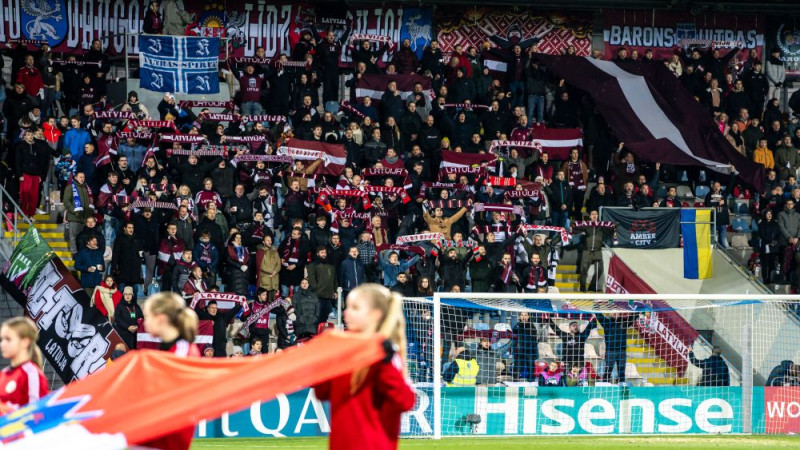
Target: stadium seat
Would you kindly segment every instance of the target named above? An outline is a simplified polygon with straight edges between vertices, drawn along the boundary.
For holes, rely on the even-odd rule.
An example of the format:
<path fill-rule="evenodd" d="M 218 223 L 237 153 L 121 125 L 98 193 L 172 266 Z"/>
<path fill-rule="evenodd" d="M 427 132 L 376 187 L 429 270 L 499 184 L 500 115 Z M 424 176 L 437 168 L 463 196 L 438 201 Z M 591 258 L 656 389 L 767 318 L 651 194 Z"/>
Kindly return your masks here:
<path fill-rule="evenodd" d="M 635 365 L 635 364 L 628 362 L 627 364 L 626 362 L 625 372 L 625 376 L 627 380 L 636 379 L 641 379 L 643 378 L 639 373 Z"/>
<path fill-rule="evenodd" d="M 540 342 L 538 345 L 538 349 L 539 357 L 543 359 L 552 360 L 558 359 L 549 343 L 544 342 Z"/>
<path fill-rule="evenodd" d="M 705 199 L 706 195 L 710 192 L 710 188 L 708 186 L 704 185 L 698 185 L 695 190 L 695 196 L 702 199 Z"/>
<path fill-rule="evenodd" d="M 690 187 L 686 185 L 678 185 L 676 188 L 676 192 L 678 197 L 681 198 L 693 198 L 694 196 L 692 192 Z"/>
<path fill-rule="evenodd" d="M 589 343 L 585 343 L 584 348 L 584 358 L 588 360 L 590 360 L 599 361 L 601 358 L 597 353 L 593 345 Z M 588 365 L 589 361 L 587 361 Z"/>
<path fill-rule="evenodd" d="M 742 217 L 737 217 L 732 221 L 731 226 L 732 230 L 736 232 L 749 232 L 750 228 L 747 222 Z"/>
<path fill-rule="evenodd" d="M 548 363 L 545 361 L 537 361 L 535 366 L 534 373 L 535 377 L 538 377 L 540 373 L 546 371 L 548 367 Z"/>
<path fill-rule="evenodd" d="M 686 208 L 690 208 L 692 204 L 687 201 L 682 201 L 681 203 L 681 207 Z"/>
<path fill-rule="evenodd" d="M 744 234 L 731 235 L 731 246 L 738 249 L 750 247 L 749 242 L 748 236 Z"/>
<path fill-rule="evenodd" d="M 734 210 L 733 210 L 735 214 L 740 215 L 748 215 L 750 211 L 749 200 L 735 200 Z"/>

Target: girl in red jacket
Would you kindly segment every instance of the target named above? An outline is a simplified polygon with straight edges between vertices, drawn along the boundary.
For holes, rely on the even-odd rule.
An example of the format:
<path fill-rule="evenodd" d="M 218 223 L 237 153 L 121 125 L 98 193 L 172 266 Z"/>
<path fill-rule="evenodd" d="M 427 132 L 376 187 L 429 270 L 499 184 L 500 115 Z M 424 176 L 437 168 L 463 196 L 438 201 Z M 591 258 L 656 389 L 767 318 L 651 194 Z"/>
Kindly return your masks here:
<path fill-rule="evenodd" d="M 41 369 L 42 363 L 42 354 L 36 343 L 38 330 L 33 321 L 24 317 L 16 317 L 5 321 L 0 329 L 0 348 L 3 358 L 10 360 L 11 364 L 0 372 L 0 414 L 5 414 L 15 410 L 27 404 L 38 400 L 49 393 L 47 381 Z"/>
<path fill-rule="evenodd" d="M 145 330 L 150 334 L 161 339 L 159 350 L 168 351 L 178 356 L 187 357 L 200 357 L 200 352 L 193 342 L 198 330 L 198 318 L 194 311 L 186 307 L 185 301 L 175 293 L 167 292 L 161 292 L 150 297 L 146 300 L 143 309 Z M 189 450 L 194 432 L 194 425 L 184 429 L 142 444 L 143 447 L 167 450 Z"/>
<path fill-rule="evenodd" d="M 414 406 L 415 393 L 405 377 L 405 353 L 406 347 L 405 324 L 400 296 L 377 284 L 362 284 L 348 294 L 344 318 L 347 328 L 351 332 L 372 334 L 376 332 L 384 336 L 394 347 L 393 357 L 357 371 L 315 386 L 316 395 L 320 400 L 330 400 L 331 418 L 330 449 L 368 448 L 376 450 L 397 449 L 401 414 Z"/>

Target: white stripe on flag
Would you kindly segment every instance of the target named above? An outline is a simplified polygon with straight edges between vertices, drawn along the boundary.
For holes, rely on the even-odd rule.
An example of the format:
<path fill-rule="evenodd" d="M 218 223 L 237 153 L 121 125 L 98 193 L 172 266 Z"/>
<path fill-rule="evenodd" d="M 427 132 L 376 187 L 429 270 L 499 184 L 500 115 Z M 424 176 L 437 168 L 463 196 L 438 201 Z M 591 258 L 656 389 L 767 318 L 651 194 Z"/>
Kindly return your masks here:
<path fill-rule="evenodd" d="M 632 74 L 622 69 L 613 62 L 599 60 L 589 57 L 584 58 L 602 71 L 616 79 L 622 92 L 634 113 L 655 139 L 666 139 L 687 155 L 706 166 L 728 167 L 728 164 L 708 160 L 697 156 L 692 152 L 679 130 L 657 103 L 648 87 L 644 77 Z"/>
<path fill-rule="evenodd" d="M 445 167 L 464 168 L 468 168 L 472 167 L 468 164 L 461 164 L 442 160 L 441 163 L 441 167 Z"/>
<path fill-rule="evenodd" d="M 502 61 L 485 59 L 484 62 L 484 66 L 489 68 L 491 70 L 499 72 L 507 72 L 507 63 Z"/>
<path fill-rule="evenodd" d="M 380 100 L 383 95 L 385 91 L 377 90 L 360 87 L 356 89 L 356 97 L 360 98 L 368 96 L 373 99 Z M 405 98 L 413 92 L 411 91 L 399 91 L 401 98 Z"/>
<path fill-rule="evenodd" d="M 557 147 L 582 147 L 583 143 L 582 139 L 577 139 L 553 140 L 534 139 L 535 142 L 539 142 L 543 147 L 548 147 L 552 148 Z"/>

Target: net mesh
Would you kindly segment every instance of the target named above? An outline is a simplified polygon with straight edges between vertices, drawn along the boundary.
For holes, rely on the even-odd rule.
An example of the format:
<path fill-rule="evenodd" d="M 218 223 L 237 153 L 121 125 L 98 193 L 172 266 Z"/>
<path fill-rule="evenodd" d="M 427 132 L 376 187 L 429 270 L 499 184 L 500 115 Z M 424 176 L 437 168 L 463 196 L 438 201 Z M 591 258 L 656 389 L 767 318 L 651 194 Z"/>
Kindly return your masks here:
<path fill-rule="evenodd" d="M 790 386 L 800 386 L 800 367 L 791 366 L 799 358 L 800 326 L 797 313 L 800 300 L 746 297 L 682 297 L 648 296 L 640 298 L 607 295 L 598 300 L 577 295 L 509 295 L 501 298 L 468 295 L 404 300 L 409 342 L 409 375 L 420 393 L 417 408 L 402 421 L 404 434 L 422 437 L 480 434 L 486 435 L 596 433 L 692 433 L 765 432 L 789 426 L 800 417 L 800 395 Z M 758 406 L 770 400 L 775 413 L 769 415 L 769 405 L 753 407 L 754 397 Z M 784 408 L 783 418 L 777 417 L 780 407 Z M 437 321 L 435 308 L 437 302 L 440 314 Z"/>

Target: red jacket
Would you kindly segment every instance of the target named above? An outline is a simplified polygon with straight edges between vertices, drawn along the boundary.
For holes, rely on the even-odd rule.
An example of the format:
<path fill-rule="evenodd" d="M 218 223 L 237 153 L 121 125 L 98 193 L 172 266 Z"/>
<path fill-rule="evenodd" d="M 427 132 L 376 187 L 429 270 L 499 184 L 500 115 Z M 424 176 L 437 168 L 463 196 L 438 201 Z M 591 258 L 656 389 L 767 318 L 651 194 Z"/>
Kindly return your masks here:
<path fill-rule="evenodd" d="M 44 85 L 40 71 L 35 67 L 29 67 L 25 66 L 20 69 L 17 75 L 16 80 L 17 83 L 22 83 L 25 87 L 25 92 L 31 96 L 37 96 L 40 89 L 44 88 Z"/>
<path fill-rule="evenodd" d="M 404 377 L 400 368 L 400 359 L 397 355 L 391 363 L 380 362 L 371 366 L 362 386 L 354 394 L 350 394 L 351 373 L 315 386 L 315 395 L 321 400 L 330 400 L 331 420 L 330 449 L 334 450 L 355 448 L 355 443 L 361 443 L 362 448 L 368 447 L 373 450 L 397 449 L 401 414 L 413 408 L 415 401 L 415 393 Z"/>
<path fill-rule="evenodd" d="M 32 362 L 28 361 L 16 367 L 10 366 L 3 369 L 0 373 L 0 400 L 3 404 L 3 406 L 15 410 L 27 404 L 38 400 L 49 393 L 48 384 L 46 379 L 41 369 Z"/>
<path fill-rule="evenodd" d="M 45 122 L 42 125 L 45 138 L 49 143 L 53 144 L 57 144 L 62 134 L 57 126 L 51 126 L 49 123 Z"/>

